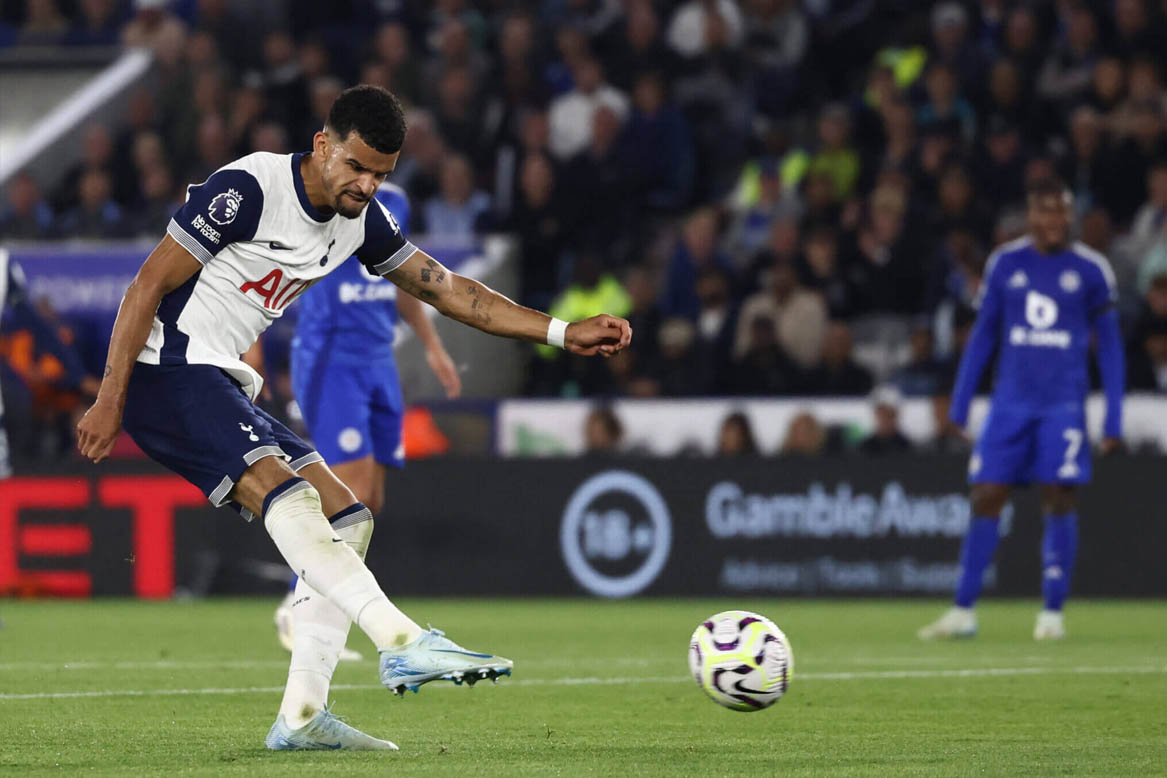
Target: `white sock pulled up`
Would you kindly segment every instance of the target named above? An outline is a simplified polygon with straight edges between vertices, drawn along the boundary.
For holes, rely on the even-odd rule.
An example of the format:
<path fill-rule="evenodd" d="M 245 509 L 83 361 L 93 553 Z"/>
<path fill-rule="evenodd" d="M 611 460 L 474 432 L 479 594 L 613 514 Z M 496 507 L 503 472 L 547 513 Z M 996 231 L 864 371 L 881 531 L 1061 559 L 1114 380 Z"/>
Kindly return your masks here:
<path fill-rule="evenodd" d="M 308 482 L 295 477 L 279 487 L 266 499 L 263 519 L 265 527 L 283 556 L 305 585 L 328 599 L 367 634 L 379 651 L 407 644 L 422 634 L 423 630 L 390 602 L 361 558 L 323 515 L 319 494 Z M 346 529 L 343 518 L 336 521 L 340 530 Z"/>

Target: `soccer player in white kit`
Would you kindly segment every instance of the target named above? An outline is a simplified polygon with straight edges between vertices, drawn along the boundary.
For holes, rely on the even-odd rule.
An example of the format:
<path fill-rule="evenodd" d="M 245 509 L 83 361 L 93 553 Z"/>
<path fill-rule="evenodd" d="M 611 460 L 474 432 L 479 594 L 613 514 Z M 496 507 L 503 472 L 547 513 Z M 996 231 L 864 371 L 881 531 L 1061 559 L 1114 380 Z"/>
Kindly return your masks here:
<path fill-rule="evenodd" d="M 345 91 L 333 105 L 324 129 L 314 135 L 312 152 L 289 155 L 255 153 L 231 163 L 188 191 L 188 199 L 125 293 L 113 332 L 99 397 L 78 425 L 80 452 L 97 463 L 107 456 L 122 425 L 145 453 L 198 486 L 215 506 L 233 504 L 248 519 L 258 516 L 288 564 L 298 573 L 295 640 L 284 699 L 265 744 L 272 749 L 329 748 L 396 749 L 392 743 L 365 735 L 335 718 L 326 707 L 329 682 L 352 621 L 368 635 L 380 653 L 380 682 L 398 694 L 433 680 L 474 681 L 511 674 L 511 660 L 461 648 L 437 630 L 424 630 L 392 604 L 362 561 L 372 532 L 372 516 L 307 443 L 253 404 L 263 380 L 239 358 L 296 297 L 350 256 L 451 318 L 496 335 L 559 346 L 577 354 L 611 356 L 629 345 L 632 330 L 626 320 L 604 314 L 570 324 L 521 306 L 476 281 L 451 272 L 403 238 L 394 217 L 372 197 L 397 162 L 406 129 L 401 104 L 385 89 L 362 85 Z"/>

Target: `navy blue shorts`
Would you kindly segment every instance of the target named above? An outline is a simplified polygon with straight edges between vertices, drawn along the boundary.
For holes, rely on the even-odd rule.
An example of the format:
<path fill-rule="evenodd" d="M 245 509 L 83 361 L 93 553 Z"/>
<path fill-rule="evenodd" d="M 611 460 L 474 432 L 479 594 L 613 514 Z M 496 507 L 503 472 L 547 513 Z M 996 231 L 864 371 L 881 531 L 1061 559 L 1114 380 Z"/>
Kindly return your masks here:
<path fill-rule="evenodd" d="M 404 466 L 404 449 L 402 437 L 402 394 L 395 364 L 380 361 L 358 366 L 332 364 L 304 350 L 293 350 L 291 364 L 293 391 L 299 404 L 309 436 L 326 461 L 333 465 L 371 456 L 380 464 L 400 468 Z"/>
<path fill-rule="evenodd" d="M 123 426 L 137 445 L 152 458 L 197 486 L 216 507 L 226 504 L 230 492 L 245 470 L 255 462 L 267 456 L 282 456 L 295 471 L 323 459 L 315 450 L 277 420 L 252 403 L 237 383 L 218 367 L 200 364 L 176 365 L 152 365 L 137 363 L 133 370 L 127 392 Z"/>
<path fill-rule="evenodd" d="M 1091 460 L 1084 408 L 1062 406 L 1036 412 L 999 407 L 994 403 L 974 448 L 969 470 L 971 483 L 994 483 L 1012 485 L 1023 485 L 1035 482 L 1042 484 L 1077 484 L 1089 482 L 1091 475 Z"/>

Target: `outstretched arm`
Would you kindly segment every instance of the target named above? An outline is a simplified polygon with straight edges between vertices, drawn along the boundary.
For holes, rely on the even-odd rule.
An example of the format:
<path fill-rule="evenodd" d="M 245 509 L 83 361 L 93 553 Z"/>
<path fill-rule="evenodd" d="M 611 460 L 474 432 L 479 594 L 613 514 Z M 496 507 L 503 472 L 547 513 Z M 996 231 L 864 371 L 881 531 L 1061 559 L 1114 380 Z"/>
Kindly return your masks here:
<path fill-rule="evenodd" d="M 110 342 L 103 379 L 95 402 L 78 424 L 78 446 L 81 453 L 95 462 L 101 461 L 111 450 L 121 425 L 127 387 L 134 364 L 149 335 L 155 314 L 163 297 L 183 284 L 203 266 L 190 252 L 168 234 L 149 256 L 127 289 L 118 312 Z"/>
<path fill-rule="evenodd" d="M 444 346 L 440 336 L 427 315 L 423 303 L 411 294 L 400 294 L 397 299 L 397 307 L 402 319 L 411 327 L 424 348 L 427 362 L 441 383 L 449 399 L 455 399 L 461 395 L 461 380 L 457 368 Z"/>
<path fill-rule="evenodd" d="M 384 276 L 408 293 L 432 305 L 444 315 L 491 334 L 539 343 L 551 342 L 577 354 L 611 356 L 628 346 L 632 334 L 629 322 L 618 317 L 603 315 L 568 324 L 564 330 L 558 331 L 559 325 L 548 315 L 520 305 L 477 281 L 453 273 L 422 251 L 416 251 L 408 259 Z"/>
<path fill-rule="evenodd" d="M 1125 362 L 1117 312 L 1112 308 L 1101 313 L 1094 322 L 1094 328 L 1097 340 L 1097 356 L 1106 402 L 1106 413 L 1104 427 L 1104 450 L 1108 453 L 1119 447 L 1122 431 L 1122 409 L 1125 375 Z"/>
<path fill-rule="evenodd" d="M 970 405 L 983 372 L 992 357 L 995 350 L 1000 329 L 1000 321 L 1002 310 L 1002 301 L 993 277 L 993 267 L 991 263 L 984 279 L 979 302 L 979 312 L 960 362 L 953 392 L 950 410 L 950 420 L 962 429 L 967 424 Z"/>

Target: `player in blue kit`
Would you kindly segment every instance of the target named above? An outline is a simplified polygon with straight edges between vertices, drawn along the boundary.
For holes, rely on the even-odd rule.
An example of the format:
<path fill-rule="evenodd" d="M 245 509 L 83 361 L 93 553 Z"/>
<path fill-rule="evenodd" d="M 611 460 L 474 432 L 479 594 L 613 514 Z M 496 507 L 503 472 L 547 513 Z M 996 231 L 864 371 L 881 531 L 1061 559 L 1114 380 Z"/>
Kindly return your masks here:
<path fill-rule="evenodd" d="M 316 450 L 255 404 L 263 379 L 240 358 L 297 297 L 353 256 L 366 267 L 451 318 L 491 334 L 560 347 L 580 355 L 614 355 L 628 346 L 632 333 L 628 321 L 604 314 L 571 324 L 517 304 L 475 280 L 453 273 L 405 239 L 394 216 L 373 195 L 396 166 L 406 131 L 404 113 L 395 96 L 379 87 L 357 86 L 339 95 L 309 152 L 286 155 L 255 153 L 229 163 L 188 191 L 188 197 L 126 291 L 111 336 L 104 377 L 95 402 L 77 426 L 80 453 L 98 463 L 110 453 L 122 425 L 146 454 L 197 486 L 214 506 L 233 505 L 247 518 L 258 518 L 285 560 L 299 576 L 294 614 L 296 635 L 282 704 L 264 743 L 273 750 L 326 749 L 396 750 L 395 744 L 365 734 L 343 722 L 326 707 L 331 678 L 351 624 L 356 624 L 377 647 L 379 682 L 398 694 L 439 679 L 464 683 L 511 674 L 513 663 L 506 658 L 464 649 L 435 629 L 423 629 L 391 602 L 363 561 L 372 535 L 373 514 L 333 472 Z"/>
<path fill-rule="evenodd" d="M 1069 590 L 1078 546 L 1076 486 L 1090 481 L 1091 463 L 1084 402 L 1089 389 L 1088 362 L 1092 332 L 1097 341 L 1097 357 L 1106 399 L 1103 454 L 1120 447 L 1124 367 L 1122 344 L 1116 309 L 1117 295 L 1113 274 L 1105 257 L 1081 243 L 1070 241 L 1072 202 L 1070 191 L 1058 180 L 1036 182 L 1028 192 L 1029 234 L 999 248 L 988 260 L 978 299 L 979 314 L 958 371 L 950 412 L 951 421 L 962 428 L 967 423 L 970 403 L 985 366 L 997 351 L 996 374 L 990 412 L 970 459 L 972 517 L 962 548 L 954 607 L 918 633 L 922 639 L 972 637 L 978 628 L 973 606 L 981 591 L 983 575 L 998 545 L 998 520 L 1012 487 L 1040 483 L 1044 531 L 1042 546 L 1043 610 L 1038 614 L 1033 637 L 1039 641 L 1065 637 L 1062 609 Z"/>
<path fill-rule="evenodd" d="M 393 350 L 398 315 L 408 323 L 424 347 L 427 361 L 451 399 L 461 392 L 461 377 L 420 301 L 411 295 L 398 295 L 396 286 L 369 272 L 358 260 L 350 260 L 303 293 L 290 357 L 293 389 L 311 439 L 331 469 L 376 517 L 384 506 L 384 484 L 388 467 L 401 468 L 405 464 L 402 437 L 403 398 Z M 374 196 L 395 218 L 403 234 L 408 234 L 411 212 L 407 195 L 399 186 L 385 182 Z M 296 579 L 274 615 L 279 642 L 290 652 L 294 644 L 293 604 Z M 340 660 L 359 660 L 362 655 L 347 647 L 341 651 Z"/>

